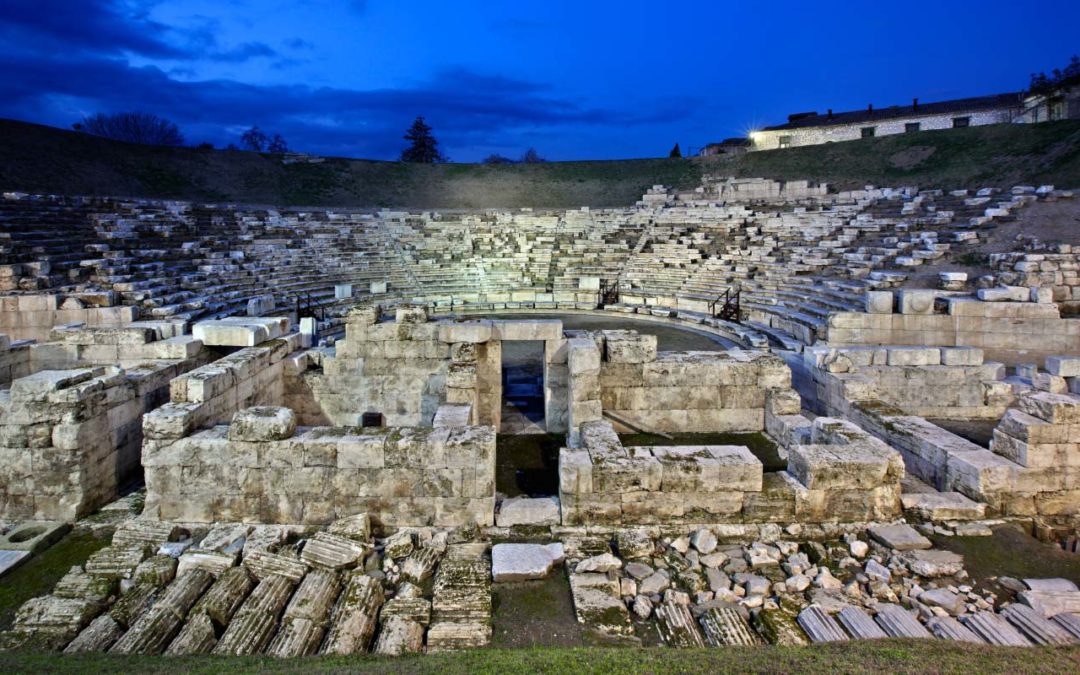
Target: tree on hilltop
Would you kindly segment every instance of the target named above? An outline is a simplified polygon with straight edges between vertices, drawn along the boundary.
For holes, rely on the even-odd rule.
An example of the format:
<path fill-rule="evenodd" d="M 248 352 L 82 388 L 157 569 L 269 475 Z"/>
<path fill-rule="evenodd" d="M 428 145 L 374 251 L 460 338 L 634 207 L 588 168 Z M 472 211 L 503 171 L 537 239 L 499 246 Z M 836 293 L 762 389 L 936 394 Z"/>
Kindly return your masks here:
<path fill-rule="evenodd" d="M 254 152 L 263 152 L 268 144 L 269 140 L 266 134 L 256 125 L 246 131 L 241 137 L 241 146 L 245 149 Z"/>
<path fill-rule="evenodd" d="M 522 163 L 544 163 L 546 160 L 540 156 L 538 152 L 534 147 L 530 147 L 524 153 L 521 160 Z"/>
<path fill-rule="evenodd" d="M 111 114 L 99 113 L 85 117 L 79 122 L 72 125 L 74 130 L 114 140 L 147 145 L 176 146 L 183 145 L 184 139 L 177 125 L 173 122 L 153 114 L 142 112 L 123 112 Z"/>
<path fill-rule="evenodd" d="M 676 143 L 669 153 L 669 158 L 681 158 L 682 156 L 681 149 L 679 143 Z"/>
<path fill-rule="evenodd" d="M 405 134 L 403 138 L 411 143 L 401 154 L 400 161 L 416 163 L 439 163 L 449 161 L 438 149 L 438 142 L 432 132 L 432 127 L 426 123 L 423 116 L 418 116 Z"/>

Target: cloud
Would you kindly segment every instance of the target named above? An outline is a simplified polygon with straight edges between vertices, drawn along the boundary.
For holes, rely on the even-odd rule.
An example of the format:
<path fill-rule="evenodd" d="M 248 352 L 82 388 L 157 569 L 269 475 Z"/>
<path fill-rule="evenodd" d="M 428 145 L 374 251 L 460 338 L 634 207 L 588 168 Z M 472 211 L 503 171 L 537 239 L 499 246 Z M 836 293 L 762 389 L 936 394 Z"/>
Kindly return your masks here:
<path fill-rule="evenodd" d="M 314 153 L 392 159 L 400 152 L 403 131 L 417 115 L 424 115 L 451 156 L 470 159 L 480 146 L 517 146 L 521 139 L 541 134 L 571 136 L 627 127 L 683 119 L 696 107 L 694 101 L 668 101 L 658 106 L 623 101 L 626 112 L 598 106 L 559 93 L 542 83 L 459 68 L 443 69 L 429 78 L 393 87 L 365 89 L 299 84 L 253 84 L 231 79 L 198 79 L 198 63 L 217 62 L 236 63 L 263 59 L 268 70 L 283 71 L 301 62 L 261 42 L 246 42 L 223 49 L 217 42 L 219 27 L 213 18 L 194 17 L 183 30 L 151 21 L 142 6 L 99 0 L 85 0 L 77 17 L 59 10 L 59 0 L 7 0 L 10 7 L 0 18 L 0 115 L 66 127 L 85 115 L 97 112 L 147 111 L 176 121 L 189 139 L 225 144 L 237 140 L 235 130 L 255 125 L 285 136 L 293 148 Z M 283 42 L 287 50 L 309 50 L 315 46 L 299 37 Z M 153 65 L 132 65 L 133 55 L 141 62 Z"/>
<path fill-rule="evenodd" d="M 426 116 L 444 145 L 455 155 L 480 139 L 513 145 L 511 139 L 528 130 L 591 126 L 626 126 L 680 118 L 689 107 L 675 103 L 662 109 L 630 113 L 589 106 L 554 93 L 549 86 L 507 77 L 482 74 L 464 69 L 446 70 L 429 79 L 405 87 L 364 90 L 303 85 L 255 85 L 226 79 L 193 81 L 175 79 L 171 73 L 153 66 L 133 67 L 122 58 L 54 53 L 17 54 L 0 52 L 0 71 L 9 74 L 0 81 L 0 115 L 67 126 L 86 113 L 137 110 L 151 112 L 176 121 L 190 138 L 210 140 L 222 144 L 236 140 L 227 130 L 255 125 L 284 135 L 292 147 L 311 152 L 392 159 L 400 152 L 402 132 L 417 114 Z M 262 52 L 260 47 L 252 47 L 245 56 Z"/>

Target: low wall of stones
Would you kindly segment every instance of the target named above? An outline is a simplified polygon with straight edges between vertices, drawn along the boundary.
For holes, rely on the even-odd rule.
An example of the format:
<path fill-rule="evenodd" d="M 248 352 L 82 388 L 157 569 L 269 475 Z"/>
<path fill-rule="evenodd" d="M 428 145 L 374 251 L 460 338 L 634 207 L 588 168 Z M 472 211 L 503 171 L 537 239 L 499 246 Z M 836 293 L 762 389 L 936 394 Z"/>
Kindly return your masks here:
<path fill-rule="evenodd" d="M 801 355 L 789 357 L 795 376 L 796 387 L 814 410 L 822 414 L 847 416 L 852 401 L 878 400 L 912 415 L 945 419 L 1000 418 L 1014 399 L 1012 385 L 1004 381 L 1005 369 L 1002 363 L 984 362 L 982 350 L 974 347 L 917 347 L 905 346 L 849 347 L 814 346 L 805 348 Z"/>
<path fill-rule="evenodd" d="M 913 345 L 959 347 L 966 346 L 981 348 L 987 357 L 1011 365 L 1059 354 L 1075 354 L 1080 348 L 1080 319 L 1062 319 L 1058 306 L 1050 302 L 1018 302 L 1009 300 L 1025 299 L 1030 289 L 983 289 L 980 294 L 994 301 L 986 301 L 968 297 L 944 297 L 936 291 L 901 291 L 895 300 L 891 291 L 867 292 L 867 312 L 837 312 L 828 317 L 826 334 L 819 336 L 831 346 L 864 345 Z M 894 313 L 894 304 L 899 311 Z"/>
<path fill-rule="evenodd" d="M 143 432 L 147 443 L 177 439 L 204 427 L 228 423 L 236 411 L 248 407 L 262 405 L 279 405 L 285 400 L 286 360 L 300 345 L 300 334 L 293 333 L 286 336 L 268 341 L 258 346 L 245 348 L 173 379 L 169 387 L 170 401 L 143 417 Z"/>
<path fill-rule="evenodd" d="M 185 335 L 159 341 L 153 328 L 133 327 L 124 329 L 68 328 L 52 332 L 53 342 L 18 346 L 0 354 L 19 353 L 18 366 L 9 358 L 6 374 L 14 377 L 7 391 L 0 392 L 0 513 L 3 517 L 72 520 L 88 513 L 116 496 L 118 486 L 136 477 L 139 472 L 143 414 L 168 401 L 171 380 L 204 362 L 208 358 L 199 341 Z M 94 365 L 120 363 L 123 369 L 112 365 Z"/>
<path fill-rule="evenodd" d="M 0 297 L 0 333 L 4 333 L 16 340 L 32 339 L 44 342 L 48 339 L 53 328 L 60 325 L 81 323 L 93 327 L 120 327 L 138 319 L 138 309 L 132 306 L 93 306 L 72 298 L 64 299 L 55 294 L 39 294 L 15 295 Z"/>
<path fill-rule="evenodd" d="M 560 498 L 563 525 L 630 525 L 765 522 L 853 522 L 895 518 L 900 512 L 900 482 L 905 473 L 900 453 L 850 423 L 830 418 L 819 418 L 812 423 L 805 444 L 790 448 L 787 471 L 765 474 L 761 462 L 744 446 L 689 446 L 623 447 L 610 423 L 603 421 L 582 424 L 579 447 L 561 449 L 559 462 Z"/>
<path fill-rule="evenodd" d="M 491 427 L 391 428 L 321 427 L 297 429 L 295 412 L 283 407 L 254 407 L 237 411 L 229 424 L 199 431 L 180 438 L 148 440 L 142 453 L 147 487 L 146 513 L 163 520 L 207 523 L 217 521 L 297 524 L 324 524 L 343 517 L 367 511 L 376 525 L 386 527 L 492 525 L 494 516 L 495 472 L 495 432 Z"/>
<path fill-rule="evenodd" d="M 74 521 L 115 498 L 118 487 L 138 472 L 142 436 L 140 430 L 143 413 L 166 400 L 169 380 L 178 374 L 179 365 L 156 363 L 126 371 L 116 368 L 45 370 L 13 381 L 10 390 L 0 393 L 0 513 L 4 518 Z"/>
<path fill-rule="evenodd" d="M 12 342 L 8 335 L 0 334 L 0 385 L 7 385 L 13 380 L 33 373 L 31 358 L 31 344 L 22 341 Z"/>
<path fill-rule="evenodd" d="M 1012 286 L 1049 289 L 1051 300 L 1071 309 L 1073 314 L 1080 312 L 1080 252 L 1074 251 L 1075 247 L 1065 244 L 1054 246 L 1055 251 L 1032 253 L 1014 252 L 989 254 L 990 266 L 998 282 Z"/>
<path fill-rule="evenodd" d="M 852 419 L 902 452 L 908 472 L 943 492 L 957 492 L 987 505 L 989 514 L 1016 517 L 1076 518 L 1080 513 L 1080 444 L 1065 442 L 1050 442 L 1046 440 L 1075 439 L 1080 426 L 1080 397 L 1042 392 L 1029 392 L 1020 397 L 1014 410 L 1010 410 L 995 429 L 991 449 L 984 448 L 916 416 L 904 415 L 901 411 L 881 403 L 866 401 L 854 405 Z"/>
<path fill-rule="evenodd" d="M 791 371 L 780 358 L 763 352 L 733 350 L 725 352 L 657 352 L 655 337 L 628 332 L 602 331 L 596 338 L 604 356 L 599 366 L 599 399 L 603 410 L 648 429 L 666 432 L 755 432 L 765 429 L 765 408 L 768 391 L 791 389 Z"/>

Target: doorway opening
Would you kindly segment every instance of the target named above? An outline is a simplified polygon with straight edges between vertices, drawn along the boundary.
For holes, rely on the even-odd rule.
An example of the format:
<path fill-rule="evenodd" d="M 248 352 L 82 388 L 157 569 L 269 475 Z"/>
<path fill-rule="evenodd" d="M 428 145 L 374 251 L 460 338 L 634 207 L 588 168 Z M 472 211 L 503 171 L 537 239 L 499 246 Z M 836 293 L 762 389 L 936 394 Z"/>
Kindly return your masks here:
<path fill-rule="evenodd" d="M 546 432 L 544 396 L 544 341 L 502 341 L 502 401 L 501 434 L 541 434 Z"/>

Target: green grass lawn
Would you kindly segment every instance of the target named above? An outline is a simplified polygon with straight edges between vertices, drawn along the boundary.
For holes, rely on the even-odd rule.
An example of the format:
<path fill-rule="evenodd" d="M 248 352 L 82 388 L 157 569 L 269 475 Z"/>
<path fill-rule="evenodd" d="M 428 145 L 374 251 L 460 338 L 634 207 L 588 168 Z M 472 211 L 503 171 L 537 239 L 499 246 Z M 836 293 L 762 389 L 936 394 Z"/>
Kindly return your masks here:
<path fill-rule="evenodd" d="M 29 559 L 20 566 L 0 579 L 0 631 L 10 628 L 17 608 L 31 598 L 50 593 L 54 585 L 74 566 L 83 564 L 91 554 L 108 544 L 108 539 L 96 537 L 91 532 L 71 532 L 58 542 L 40 554 Z"/>
<path fill-rule="evenodd" d="M 88 654 L 68 656 L 33 654 L 0 654 L 0 670 L 6 672 L 92 673 L 119 672 L 158 673 L 283 672 L 337 672 L 474 674 L 545 673 L 751 673 L 1066 673 L 1080 670 L 1080 647 L 1060 648 L 1008 648 L 970 645 L 943 641 L 884 640 L 854 642 L 803 647 L 730 648 L 697 650 L 608 648 L 537 648 L 513 650 L 484 649 L 464 652 L 385 658 L 367 656 L 347 657 L 313 657 L 284 661 L 255 657 L 138 657 Z"/>

